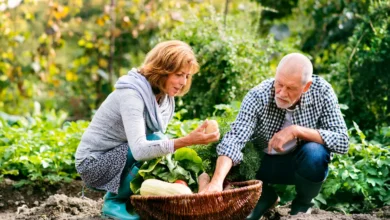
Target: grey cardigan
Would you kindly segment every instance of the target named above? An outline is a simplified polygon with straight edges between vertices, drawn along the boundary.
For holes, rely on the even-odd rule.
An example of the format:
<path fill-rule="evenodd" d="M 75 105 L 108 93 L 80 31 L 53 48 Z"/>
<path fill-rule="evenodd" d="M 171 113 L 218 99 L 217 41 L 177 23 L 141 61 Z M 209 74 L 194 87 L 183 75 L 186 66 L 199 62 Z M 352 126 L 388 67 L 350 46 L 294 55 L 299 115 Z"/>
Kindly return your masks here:
<path fill-rule="evenodd" d="M 98 109 L 88 127 L 84 133 L 75 155 L 77 167 L 86 157 L 91 157 L 96 158 L 100 155 L 124 143 L 128 143 L 134 158 L 137 160 L 146 160 L 165 155 L 174 151 L 174 144 L 173 140 L 166 140 L 148 141 L 145 135 L 157 132 L 165 132 L 167 126 L 173 115 L 175 105 L 174 105 L 174 97 L 164 96 L 158 104 L 147 80 L 134 69 L 125 76 L 122 76 L 116 84 L 116 90 L 111 93 Z"/>

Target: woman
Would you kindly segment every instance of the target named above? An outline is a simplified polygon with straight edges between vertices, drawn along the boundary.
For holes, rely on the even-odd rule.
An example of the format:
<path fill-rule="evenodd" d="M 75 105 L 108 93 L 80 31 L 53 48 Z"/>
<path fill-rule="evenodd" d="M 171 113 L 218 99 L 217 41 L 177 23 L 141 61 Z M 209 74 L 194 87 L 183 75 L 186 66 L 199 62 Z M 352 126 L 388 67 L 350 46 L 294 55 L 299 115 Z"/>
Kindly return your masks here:
<path fill-rule="evenodd" d="M 111 93 L 96 112 L 89 126 L 83 135 L 76 153 L 76 169 L 87 186 L 95 189 L 107 191 L 104 200 L 102 214 L 106 216 L 121 219 L 138 219 L 139 215 L 132 215 L 126 211 L 126 203 L 132 193 L 129 186 L 131 181 L 138 171 L 137 167 L 132 165 L 137 161 L 143 161 L 162 156 L 173 152 L 179 148 L 196 144 L 207 144 L 219 140 L 219 131 L 205 135 L 204 130 L 207 126 L 207 121 L 186 136 L 170 140 L 163 135 L 169 122 L 173 116 L 175 106 L 174 101 L 174 96 L 181 96 L 188 92 L 191 84 L 192 75 L 198 71 L 199 67 L 192 49 L 184 42 L 173 40 L 159 43 L 148 53 L 142 66 L 139 70 L 133 69 L 126 75 L 119 78 L 115 86 L 116 90 Z"/>

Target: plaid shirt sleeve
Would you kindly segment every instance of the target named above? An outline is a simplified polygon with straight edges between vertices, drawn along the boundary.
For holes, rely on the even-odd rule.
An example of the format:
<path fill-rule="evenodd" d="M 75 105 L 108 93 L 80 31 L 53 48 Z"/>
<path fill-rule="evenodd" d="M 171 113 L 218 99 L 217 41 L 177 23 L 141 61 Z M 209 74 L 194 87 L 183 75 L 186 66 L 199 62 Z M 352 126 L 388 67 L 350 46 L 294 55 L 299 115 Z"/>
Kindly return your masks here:
<path fill-rule="evenodd" d="M 324 92 L 324 103 L 322 115 L 319 119 L 319 129 L 318 130 L 324 142 L 326 147 L 332 152 L 341 153 L 339 154 L 344 154 L 348 152 L 349 144 L 349 140 L 346 125 L 341 113 L 338 103 L 337 98 L 333 90 L 329 84 Z"/>
<path fill-rule="evenodd" d="M 245 146 L 245 145 L 250 139 L 255 129 L 257 123 L 257 119 L 258 113 L 262 107 L 257 98 L 254 90 L 251 90 L 245 97 L 242 103 L 240 110 L 236 119 L 231 125 L 230 131 L 225 134 L 221 142 L 217 147 L 217 153 L 219 156 L 223 155 L 228 157 L 232 159 L 234 166 L 238 164 L 242 161 L 243 157 L 243 153 L 241 151 Z"/>

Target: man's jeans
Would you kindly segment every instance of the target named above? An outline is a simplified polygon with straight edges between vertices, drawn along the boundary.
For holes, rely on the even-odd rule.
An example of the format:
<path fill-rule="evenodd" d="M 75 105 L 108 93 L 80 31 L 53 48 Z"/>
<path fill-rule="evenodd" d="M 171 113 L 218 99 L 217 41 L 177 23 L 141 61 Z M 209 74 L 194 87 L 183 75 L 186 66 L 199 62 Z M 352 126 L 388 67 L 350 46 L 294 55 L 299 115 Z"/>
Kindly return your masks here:
<path fill-rule="evenodd" d="M 257 174 L 257 178 L 265 183 L 276 184 L 295 185 L 295 173 L 308 180 L 314 182 L 320 182 L 324 181 L 328 173 L 328 164 L 330 161 L 330 152 L 323 145 L 313 142 L 309 142 L 299 147 L 292 152 L 284 155 L 271 155 L 265 154 L 262 159 L 260 168 Z"/>

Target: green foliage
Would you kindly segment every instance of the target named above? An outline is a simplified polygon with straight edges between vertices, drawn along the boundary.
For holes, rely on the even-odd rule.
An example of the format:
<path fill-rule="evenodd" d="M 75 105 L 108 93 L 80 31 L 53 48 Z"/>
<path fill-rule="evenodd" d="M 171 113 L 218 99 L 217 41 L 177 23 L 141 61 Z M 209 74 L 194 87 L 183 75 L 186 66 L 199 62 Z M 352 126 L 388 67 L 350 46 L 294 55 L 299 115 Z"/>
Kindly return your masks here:
<path fill-rule="evenodd" d="M 355 212 L 366 212 L 375 208 L 390 204 L 390 153 L 389 146 L 384 146 L 377 143 L 373 143 L 366 141 L 366 137 L 356 124 L 354 124 L 355 128 L 350 130 L 351 134 L 354 130 L 358 134 L 351 138 L 350 150 L 347 155 L 336 155 L 333 159 L 330 165 L 330 170 L 329 175 L 322 188 L 321 195 L 317 198 L 324 198 L 323 200 L 318 199 L 319 205 L 348 213 Z"/>
<path fill-rule="evenodd" d="M 390 61 L 390 2 L 386 1 L 379 1 L 376 3 L 372 3 L 369 9 L 369 13 L 363 16 L 361 23 L 357 26 L 349 40 L 346 48 L 341 54 L 337 54 L 339 62 L 334 64 L 332 70 L 332 74 L 338 86 L 340 86 L 339 98 L 342 103 L 348 105 L 349 109 L 345 111 L 348 121 L 355 121 L 364 129 L 373 129 L 377 126 L 388 126 L 390 121 L 390 77 L 388 73 L 388 65 Z"/>
<path fill-rule="evenodd" d="M 63 181 L 70 181 L 78 176 L 75 170 L 74 158 L 74 154 L 81 138 L 82 133 L 89 123 L 84 121 L 72 122 L 63 122 L 67 116 L 64 112 L 57 113 L 51 110 L 50 112 L 46 112 L 41 115 L 36 115 L 27 118 L 23 117 L 10 116 L 4 113 L 0 115 L 0 176 L 19 180 L 15 185 L 19 187 L 25 184 L 35 185 L 44 188 L 48 184 L 54 184 Z"/>
<path fill-rule="evenodd" d="M 179 26 L 162 38 L 167 39 L 177 39 L 182 40 L 190 44 L 194 50 L 200 65 L 200 72 L 194 75 L 192 86 L 190 92 L 180 99 L 178 103 L 178 109 L 185 109 L 188 111 L 184 118 L 203 118 L 211 115 L 214 110 L 213 105 L 218 104 L 227 104 L 234 100 L 241 100 L 248 90 L 270 76 L 274 75 L 274 71 L 271 67 L 279 56 L 285 54 L 289 49 L 288 47 L 275 42 L 272 38 L 262 39 L 256 39 L 250 32 L 251 30 L 235 24 L 236 20 L 242 18 L 242 13 L 233 17 L 228 17 L 226 26 L 224 26 L 222 16 L 213 13 L 211 8 L 211 16 L 207 15 L 200 20 L 196 19 L 190 20 Z"/>
<path fill-rule="evenodd" d="M 330 49 L 333 43 L 346 43 L 353 32 L 355 27 L 359 22 L 360 16 L 366 13 L 368 9 L 369 1 L 364 0 L 362 1 L 336 0 L 317 1 L 313 0 L 304 0 L 304 9 L 306 14 L 311 17 L 312 21 L 314 24 L 313 29 L 309 30 L 305 33 L 305 39 L 301 48 L 305 51 L 311 51 L 313 54 L 326 56 L 326 54 L 322 54 L 324 49 Z"/>
<path fill-rule="evenodd" d="M 298 0 L 253 0 L 259 3 L 262 7 L 260 13 L 260 18 L 258 26 L 258 32 L 261 34 L 268 34 L 269 29 L 272 25 L 272 21 L 276 19 L 281 19 L 287 17 L 292 14 L 293 10 L 297 5 L 298 4 Z"/>

